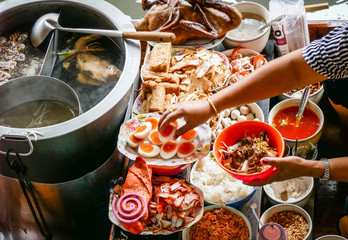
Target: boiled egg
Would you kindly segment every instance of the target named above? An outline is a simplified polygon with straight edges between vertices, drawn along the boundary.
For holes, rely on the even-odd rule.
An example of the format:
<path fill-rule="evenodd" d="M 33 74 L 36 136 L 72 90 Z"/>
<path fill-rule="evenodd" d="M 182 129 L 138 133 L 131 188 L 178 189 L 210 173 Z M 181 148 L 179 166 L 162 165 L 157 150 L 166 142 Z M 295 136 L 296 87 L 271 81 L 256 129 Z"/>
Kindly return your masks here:
<path fill-rule="evenodd" d="M 146 122 L 143 124 L 135 130 L 134 135 L 135 137 L 140 138 L 146 138 L 150 132 L 152 128 L 152 124 L 150 122 Z"/>
<path fill-rule="evenodd" d="M 130 146 L 131 147 L 136 147 L 140 145 L 144 140 L 145 139 L 135 137 L 134 134 L 132 134 L 127 138 L 127 142 Z"/>
<path fill-rule="evenodd" d="M 148 136 L 149 141 L 153 144 L 155 145 L 159 145 L 163 143 L 160 139 L 159 137 L 159 133 L 158 129 L 154 129 L 156 130 L 152 130 Z"/>
<path fill-rule="evenodd" d="M 191 141 L 196 138 L 197 134 L 197 131 L 194 129 L 192 129 L 188 131 L 179 137 L 178 140 L 179 143 Z"/>
<path fill-rule="evenodd" d="M 160 153 L 161 157 L 165 159 L 169 159 L 174 157 L 177 152 L 178 147 L 178 143 L 177 142 L 173 140 L 169 140 L 162 145 Z"/>
<path fill-rule="evenodd" d="M 158 122 L 160 121 L 156 118 L 154 117 L 150 117 L 146 119 L 145 122 L 150 122 L 152 126 L 152 129 L 150 130 L 153 130 L 157 128 L 158 126 Z"/>
<path fill-rule="evenodd" d="M 186 142 L 180 143 L 178 147 L 177 154 L 179 158 L 184 158 L 189 156 L 195 152 L 197 148 L 198 142 L 196 138 L 193 142 Z"/>
<path fill-rule="evenodd" d="M 146 157 L 153 157 L 157 156 L 160 152 L 160 148 L 157 146 L 147 142 L 144 142 L 138 146 L 138 152 L 141 156 Z"/>
<path fill-rule="evenodd" d="M 177 128 L 177 125 L 174 123 L 170 123 L 164 130 L 164 131 L 159 133 L 159 138 L 162 142 L 166 142 L 172 139 L 173 139 L 175 133 Z"/>

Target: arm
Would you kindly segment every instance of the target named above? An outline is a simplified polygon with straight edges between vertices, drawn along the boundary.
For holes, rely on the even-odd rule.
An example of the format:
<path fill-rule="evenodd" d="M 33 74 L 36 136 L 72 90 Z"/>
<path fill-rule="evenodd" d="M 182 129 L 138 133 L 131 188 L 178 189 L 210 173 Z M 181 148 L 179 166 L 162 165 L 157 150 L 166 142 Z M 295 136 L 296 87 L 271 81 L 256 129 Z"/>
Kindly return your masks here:
<path fill-rule="evenodd" d="M 300 49 L 269 62 L 249 75 L 244 79 L 213 95 L 210 98 L 219 112 L 227 108 L 265 99 L 271 97 L 275 96 L 292 89 L 301 87 L 327 79 L 313 70 L 306 62 L 302 56 L 301 49 Z M 161 131 L 172 121 L 183 116 L 187 124 L 177 131 L 178 136 L 193 128 L 203 123 L 215 114 L 214 110 L 205 99 L 188 103 L 181 103 L 174 106 L 174 112 L 165 111 L 161 117 L 159 124 L 159 130 Z"/>
<path fill-rule="evenodd" d="M 321 178 L 324 174 L 324 162 L 315 160 L 306 160 L 298 157 L 290 156 L 291 157 L 279 158 L 264 158 L 261 160 L 263 164 L 266 164 L 279 167 L 279 171 L 274 175 L 270 178 L 265 181 L 260 182 L 256 182 L 249 185 L 263 185 L 278 181 L 281 181 L 302 176 L 310 176 L 316 178 Z M 339 181 L 348 182 L 348 157 L 343 157 L 341 158 L 335 158 L 329 159 L 330 167 L 330 176 L 331 180 Z"/>

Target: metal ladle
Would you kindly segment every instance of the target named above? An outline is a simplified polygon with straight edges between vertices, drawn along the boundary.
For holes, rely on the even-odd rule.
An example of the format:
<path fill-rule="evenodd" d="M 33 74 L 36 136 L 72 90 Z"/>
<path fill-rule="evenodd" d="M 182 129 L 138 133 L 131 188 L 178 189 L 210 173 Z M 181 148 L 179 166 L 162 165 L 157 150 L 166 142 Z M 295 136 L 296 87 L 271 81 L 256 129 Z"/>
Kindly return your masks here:
<path fill-rule="evenodd" d="M 258 31 L 261 32 L 266 28 L 270 26 L 275 23 L 279 22 L 287 15 L 282 15 L 278 16 L 278 17 L 263 25 L 258 28 Z"/>
<path fill-rule="evenodd" d="M 300 104 L 298 112 L 296 116 L 296 121 L 295 126 L 298 127 L 302 118 L 305 108 L 309 98 L 310 92 L 310 86 L 307 86 L 304 91 L 303 95 L 302 95 Z"/>
<path fill-rule="evenodd" d="M 58 21 L 59 17 L 59 13 L 49 13 L 40 17 L 35 23 L 32 29 L 30 38 L 33 45 L 35 47 L 39 46 L 42 43 L 52 30 L 57 29 L 61 31 L 81 33 L 89 34 L 93 34 L 112 37 L 118 37 L 134 39 L 145 41 L 166 42 L 173 42 L 175 39 L 175 34 L 167 32 L 154 32 L 146 31 L 130 32 L 126 32 L 115 30 L 96 29 L 78 28 L 65 28 L 59 25 Z"/>

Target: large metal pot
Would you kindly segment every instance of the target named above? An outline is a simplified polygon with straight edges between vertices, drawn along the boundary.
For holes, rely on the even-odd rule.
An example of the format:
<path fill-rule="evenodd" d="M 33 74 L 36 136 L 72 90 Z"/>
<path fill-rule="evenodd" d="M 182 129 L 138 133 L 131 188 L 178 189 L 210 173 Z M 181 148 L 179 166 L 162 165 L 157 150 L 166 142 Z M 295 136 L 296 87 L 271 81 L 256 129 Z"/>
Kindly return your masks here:
<path fill-rule="evenodd" d="M 132 90 L 132 85 L 137 78 L 140 61 L 140 43 L 134 40 L 112 39 L 124 50 L 125 58 L 122 75 L 110 93 L 95 106 L 79 116 L 66 122 L 48 127 L 29 129 L 44 133 L 35 142 L 33 137 L 29 136 L 34 147 L 33 153 L 29 156 L 23 157 L 23 161 L 28 168 L 28 176 L 34 183 L 35 191 L 49 227 L 53 233 L 54 239 L 106 239 L 110 225 L 107 215 L 109 181 L 122 175 L 124 163 L 122 156 L 117 152 L 113 152 L 116 145 L 118 128 L 123 121 Z M 58 12 L 63 8 L 68 10 L 72 21 L 81 23 L 81 27 L 110 28 L 126 31 L 134 30 L 129 18 L 115 7 L 105 1 L 85 0 L 61 0 L 57 1 L 45 0 L 8 0 L 0 3 L 0 35 L 18 27 L 23 24 L 32 23 L 42 15 L 51 12 Z M 40 235 L 31 214 L 14 173 L 7 165 L 3 154 L 0 155 L 0 239 L 40 239 Z M 6 133 L 20 135 L 28 129 L 19 129 L 0 126 L 0 135 Z"/>

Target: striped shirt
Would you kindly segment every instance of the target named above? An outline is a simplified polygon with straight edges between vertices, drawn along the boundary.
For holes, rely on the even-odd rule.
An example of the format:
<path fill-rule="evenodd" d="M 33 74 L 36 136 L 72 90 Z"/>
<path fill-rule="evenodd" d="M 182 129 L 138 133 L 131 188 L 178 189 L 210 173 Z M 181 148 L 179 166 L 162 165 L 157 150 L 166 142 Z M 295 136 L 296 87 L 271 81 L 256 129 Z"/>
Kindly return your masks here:
<path fill-rule="evenodd" d="M 308 65 L 314 70 L 320 74 L 330 79 L 334 79 L 347 78 L 348 76 L 348 22 L 346 22 L 342 25 L 334 29 L 328 34 L 322 38 L 314 41 L 310 43 L 307 47 L 303 48 L 302 53 L 303 56 Z"/>

